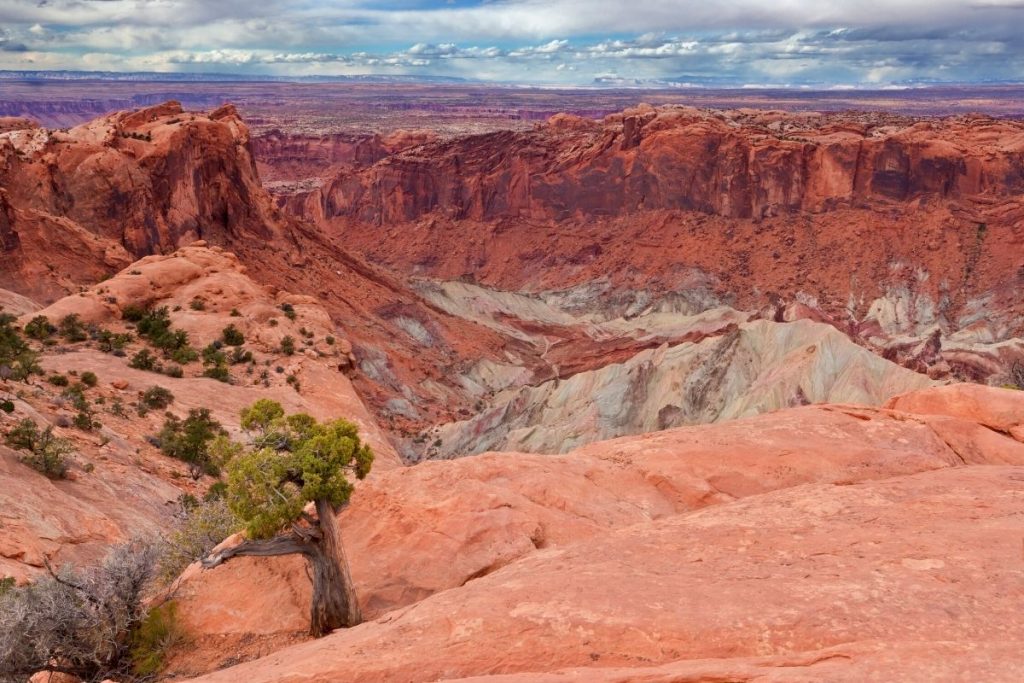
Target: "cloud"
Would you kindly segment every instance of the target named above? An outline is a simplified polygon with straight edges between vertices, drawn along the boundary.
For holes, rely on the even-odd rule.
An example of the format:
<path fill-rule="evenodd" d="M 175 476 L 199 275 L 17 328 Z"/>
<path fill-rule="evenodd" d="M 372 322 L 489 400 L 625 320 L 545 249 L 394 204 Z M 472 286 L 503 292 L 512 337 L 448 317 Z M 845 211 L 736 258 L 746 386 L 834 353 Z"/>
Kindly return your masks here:
<path fill-rule="evenodd" d="M 471 2 L 436 0 L 217 0 L 0 0 L 0 68 L 79 68 L 84 61 L 120 70 L 189 70 L 216 69 L 246 73 L 426 73 L 527 82 L 586 83 L 599 76 L 636 79 L 720 79 L 732 82 L 881 83 L 920 78 L 955 80 L 1013 79 L 1024 73 L 1024 38 L 1019 30 L 1024 0 L 861 0 L 857 2 L 824 2 L 817 0 L 475 0 Z"/>

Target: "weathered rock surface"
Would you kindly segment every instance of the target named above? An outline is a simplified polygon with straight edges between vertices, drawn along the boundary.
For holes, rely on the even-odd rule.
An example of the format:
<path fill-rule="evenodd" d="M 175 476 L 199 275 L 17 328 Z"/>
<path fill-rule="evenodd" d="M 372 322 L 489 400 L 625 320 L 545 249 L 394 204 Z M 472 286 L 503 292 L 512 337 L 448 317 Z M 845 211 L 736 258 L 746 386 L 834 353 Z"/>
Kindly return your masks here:
<path fill-rule="evenodd" d="M 1019 560 L 1021 523 L 1016 517 L 1024 491 L 1024 468 L 975 465 L 847 485 L 813 484 L 789 488 L 617 530 L 567 547 L 541 550 L 488 575 L 365 624 L 201 679 L 265 681 L 432 681 L 490 674 L 553 671 L 568 668 L 635 670 L 619 677 L 629 681 L 651 667 L 667 665 L 722 678 L 762 667 L 785 679 L 787 664 L 802 663 L 800 674 L 814 678 L 816 662 L 824 662 L 820 675 L 848 680 L 873 669 L 924 680 L 910 655 L 966 646 L 949 664 L 924 663 L 934 671 L 989 674 L 996 680 L 1015 680 L 1021 662 L 1011 646 L 1021 644 Z M 1000 659 L 970 656 L 975 647 Z"/>
<path fill-rule="evenodd" d="M 226 325 L 235 324 L 245 336 L 245 345 L 268 371 L 266 381 L 244 371 L 244 365 L 231 366 L 232 385 L 203 377 L 199 361 L 186 365 L 182 379 L 128 367 L 128 357 L 144 345 L 136 339 L 121 357 L 99 351 L 91 342 L 72 346 L 63 342 L 45 349 L 40 361 L 47 374 L 95 372 L 100 384 L 86 393 L 102 427 L 88 433 L 69 427 L 74 412 L 58 388 L 38 379 L 30 386 L 0 380 L 0 398 L 14 400 L 14 413 L 0 412 L 0 434 L 23 418 L 33 418 L 40 426 L 57 425 L 57 434 L 71 440 L 77 450 L 69 481 L 51 481 L 20 462 L 16 452 L 0 444 L 0 574 L 23 580 L 41 571 L 46 559 L 54 563 L 95 561 L 114 543 L 138 534 L 153 536 L 166 529 L 177 509 L 176 499 L 183 493 L 203 494 L 210 481 L 193 482 L 186 474 L 184 464 L 162 455 L 146 438 L 161 430 L 163 410 L 140 416 L 132 405 L 142 392 L 156 385 L 169 389 L 175 398 L 168 411 L 183 417 L 191 408 L 207 408 L 231 432 L 237 435 L 240 410 L 263 396 L 277 400 L 290 412 L 306 412 L 319 419 L 347 418 L 355 423 L 376 454 L 375 469 L 383 472 L 400 464 L 398 456 L 342 370 L 351 365 L 350 348 L 316 299 L 269 289 L 252 281 L 234 255 L 202 246 L 189 246 L 167 256 L 149 256 L 102 283 L 41 310 L 24 313 L 21 324 L 40 314 L 55 322 L 68 313 L 77 313 L 84 322 L 115 331 L 128 330 L 120 314 L 128 306 L 168 306 L 174 328 L 186 331 L 193 346 L 200 348 L 219 338 Z M 278 347 L 283 336 L 292 335 L 300 346 L 305 338 L 310 335 L 310 344 L 294 356 L 283 356 Z M 292 304 L 296 320 L 290 320 L 279 307 L 286 302 Z M 299 378 L 301 392 L 286 382 L 288 374 Z M 339 335 L 332 346 L 324 340 L 331 334 Z M 196 300 L 204 302 L 201 311 L 189 305 Z M 279 364 L 285 372 L 271 371 Z"/>
<path fill-rule="evenodd" d="M 852 502 L 828 505 L 828 496 L 857 488 L 857 483 L 899 481 L 937 470 L 965 471 L 960 453 L 968 444 L 978 456 L 971 463 L 1024 466 L 1024 445 L 964 419 L 949 418 L 937 429 L 931 417 L 855 406 L 802 407 L 723 424 L 684 428 L 593 444 L 566 455 L 490 454 L 393 470 L 366 481 L 342 516 L 343 530 L 365 614 L 383 625 L 407 613 L 405 608 L 471 590 L 480 578 L 501 574 L 554 548 L 599 547 L 617 528 L 642 537 L 648 528 L 710 506 L 728 508 L 740 500 L 757 501 L 781 491 L 816 491 L 814 500 L 793 504 L 798 511 L 832 516 L 852 509 Z M 296 635 L 305 625 L 309 585 L 301 561 L 244 558 L 206 572 L 191 568 L 178 592 L 184 620 L 203 641 L 243 643 L 248 623 L 261 643 Z M 632 572 L 646 563 L 648 555 L 642 539 L 612 563 L 619 575 L 604 575 L 606 582 L 628 586 Z M 282 579 L 280 600 L 249 598 L 259 581 L 271 575 Z M 183 671 L 222 662 L 214 652 L 191 653 L 178 660 Z M 401 669 L 360 672 L 371 679 L 432 680 L 426 672 L 420 678 Z M 792 563 L 816 562 L 813 541 L 800 554 L 789 550 Z M 737 527 L 757 529 L 762 513 L 745 509 L 750 518 Z M 711 541 L 709 532 L 699 540 L 679 542 L 696 552 Z M 770 530 L 751 541 L 773 543 Z M 495 604 L 515 605 L 495 592 Z M 673 582 L 675 574 L 666 568 L 661 580 Z M 570 603 L 578 593 L 570 589 L 562 598 Z M 493 651 L 480 658 L 503 661 Z M 484 616 L 480 633 L 491 634 Z M 693 657 L 739 656 L 704 653 Z M 484 672 L 470 667 L 458 675 Z M 639 619 L 633 626 L 642 630 L 648 627 Z M 593 608 L 595 621 L 605 612 Z M 436 666 L 446 667 L 442 653 Z M 873 504 L 864 504 L 867 517 Z"/>
<path fill-rule="evenodd" d="M 808 321 L 777 323 L 762 320 L 742 324 L 718 336 L 640 352 L 623 362 L 499 394 L 488 409 L 470 420 L 440 426 L 427 433 L 424 447 L 429 457 L 452 457 L 490 450 L 520 450 L 534 452 L 564 452 L 591 441 L 754 415 L 787 407 L 817 403 L 852 403 L 878 406 L 895 394 L 931 385 L 929 378 L 894 364 L 851 342 L 846 336 L 829 326 Z"/>

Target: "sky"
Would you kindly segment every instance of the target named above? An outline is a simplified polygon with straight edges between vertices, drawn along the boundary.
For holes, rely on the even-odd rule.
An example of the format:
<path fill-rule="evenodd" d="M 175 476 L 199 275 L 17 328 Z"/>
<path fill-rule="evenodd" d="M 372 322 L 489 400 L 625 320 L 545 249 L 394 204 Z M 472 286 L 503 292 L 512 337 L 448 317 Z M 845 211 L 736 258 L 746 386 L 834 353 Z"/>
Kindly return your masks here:
<path fill-rule="evenodd" d="M 546 85 L 651 84 L 818 87 L 887 87 L 930 82 L 1024 81 L 1024 0 L 849 0 L 843 3 L 808 0 L 263 0 L 0 0 L 0 69 L 195 72 L 298 76 L 370 74 L 454 77 L 495 82 Z"/>

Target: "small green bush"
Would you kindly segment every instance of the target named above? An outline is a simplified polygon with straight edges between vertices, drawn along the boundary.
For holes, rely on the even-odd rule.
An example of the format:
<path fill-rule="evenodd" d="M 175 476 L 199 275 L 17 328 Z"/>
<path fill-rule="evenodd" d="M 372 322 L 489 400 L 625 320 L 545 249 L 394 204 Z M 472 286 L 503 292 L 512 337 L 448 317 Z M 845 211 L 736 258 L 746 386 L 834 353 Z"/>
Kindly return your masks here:
<path fill-rule="evenodd" d="M 280 346 L 281 353 L 285 355 L 293 355 L 295 352 L 295 339 L 289 335 L 287 335 L 281 339 Z"/>
<path fill-rule="evenodd" d="M 13 413 L 15 409 L 14 401 L 8 400 L 2 400 L 0 403 L 0 410 L 8 414 Z"/>
<path fill-rule="evenodd" d="M 80 381 L 87 387 L 91 388 L 96 386 L 98 382 L 98 378 L 96 374 L 90 371 L 84 371 L 80 377 Z"/>
<path fill-rule="evenodd" d="M 130 657 L 134 674 L 140 677 L 153 677 L 164 668 L 167 655 L 176 646 L 184 641 L 184 631 L 178 619 L 176 602 L 169 601 L 161 605 L 152 608 L 131 634 L 131 642 Z"/>
<path fill-rule="evenodd" d="M 7 445 L 17 450 L 28 451 L 21 458 L 22 462 L 48 477 L 52 479 L 61 479 L 65 477 L 70 465 L 69 457 L 74 450 L 70 442 L 54 435 L 52 426 L 48 425 L 41 433 L 33 419 L 27 418 L 20 421 L 5 437 Z"/>
<path fill-rule="evenodd" d="M 140 393 L 140 400 L 148 407 L 152 409 L 166 409 L 174 400 L 174 396 L 168 389 L 158 386 L 154 386 Z"/>
<path fill-rule="evenodd" d="M 246 342 L 243 334 L 233 323 L 223 329 L 222 334 L 223 343 L 230 346 L 241 346 Z"/>
<path fill-rule="evenodd" d="M 163 368 L 163 374 L 169 377 L 174 378 L 182 378 L 184 373 L 181 367 L 177 365 L 169 365 Z"/>
<path fill-rule="evenodd" d="M 67 376 L 58 373 L 52 375 L 47 378 L 48 383 L 54 386 L 62 387 L 66 387 L 70 384 Z"/>
<path fill-rule="evenodd" d="M 129 363 L 129 366 L 135 369 L 151 371 L 153 370 L 156 363 L 156 359 L 148 349 L 143 349 L 134 354 Z"/>
<path fill-rule="evenodd" d="M 57 327 L 52 324 L 45 316 L 40 315 L 35 317 L 25 326 L 24 330 L 26 335 L 33 339 L 42 341 L 47 339 L 57 332 Z"/>
<path fill-rule="evenodd" d="M 172 415 L 168 416 L 158 437 L 161 449 L 166 455 L 188 463 L 192 478 L 197 479 L 205 473 L 215 476 L 220 473 L 220 465 L 211 457 L 209 447 L 211 442 L 220 434 L 224 433 L 222 427 L 212 416 L 208 408 L 190 409 L 187 419 L 182 420 Z"/>
<path fill-rule="evenodd" d="M 201 299 L 197 297 L 192 300 L 189 305 L 191 310 L 200 311 L 205 311 L 205 302 Z"/>
<path fill-rule="evenodd" d="M 85 341 L 88 339 L 85 327 L 77 314 L 72 313 L 67 315 L 59 321 L 58 330 L 59 334 L 69 342 L 75 343 Z"/>
<path fill-rule="evenodd" d="M 293 305 L 289 303 L 285 303 L 280 306 L 280 308 L 282 311 L 289 320 L 296 320 L 296 312 Z"/>

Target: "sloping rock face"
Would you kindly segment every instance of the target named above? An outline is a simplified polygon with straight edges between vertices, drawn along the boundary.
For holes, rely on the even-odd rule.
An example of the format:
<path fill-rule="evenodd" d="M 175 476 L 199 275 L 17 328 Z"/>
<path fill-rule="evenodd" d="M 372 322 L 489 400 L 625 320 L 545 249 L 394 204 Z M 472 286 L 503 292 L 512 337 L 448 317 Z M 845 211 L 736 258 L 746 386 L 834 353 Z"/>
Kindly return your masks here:
<path fill-rule="evenodd" d="M 73 270 L 88 258 L 74 258 L 91 245 L 97 265 L 122 265 L 143 255 L 172 250 L 199 238 L 225 244 L 232 238 L 271 239 L 277 230 L 273 209 L 262 190 L 248 147 L 248 133 L 232 107 L 224 107 L 204 116 L 185 112 L 176 102 L 105 117 L 63 132 L 29 127 L 0 134 L 0 185 L 6 195 L 0 207 L 6 218 L 5 258 L 19 259 L 28 268 L 49 246 L 37 225 L 59 224 L 51 230 L 81 233 L 82 249 L 42 263 L 73 281 L 84 281 Z M 19 277 L 23 270 L 4 267 L 4 278 Z M 35 293 L 51 296 L 53 289 Z M 11 249 L 15 236 L 20 244 Z"/>
<path fill-rule="evenodd" d="M 99 285 L 40 310 L 25 312 L 21 324 L 40 314 L 55 323 L 68 313 L 76 313 L 84 323 L 115 332 L 130 331 L 121 314 L 129 306 L 168 306 L 173 327 L 188 333 L 191 344 L 198 349 L 220 338 L 224 328 L 233 323 L 245 336 L 245 345 L 261 368 L 282 367 L 282 373 L 268 371 L 265 380 L 244 365 L 231 365 L 232 384 L 203 377 L 201 362 L 185 364 L 181 379 L 128 367 L 128 357 L 145 345 L 136 339 L 121 356 L 101 352 L 92 341 L 43 347 L 40 362 L 47 375 L 59 373 L 71 378 L 91 370 L 99 379 L 98 385 L 86 393 L 100 427 L 85 432 L 71 426 L 75 412 L 57 387 L 37 378 L 30 385 L 0 380 L 0 399 L 13 401 L 13 413 L 0 412 L 0 436 L 22 419 L 31 418 L 42 428 L 53 424 L 58 435 L 71 441 L 76 450 L 68 481 L 52 481 L 20 462 L 19 453 L 0 444 L 0 575 L 25 580 L 43 570 L 46 560 L 53 564 L 93 562 L 103 556 L 111 544 L 139 535 L 153 537 L 166 530 L 178 508 L 177 497 L 187 492 L 201 497 L 213 480 L 191 481 L 184 464 L 161 454 L 146 438 L 160 432 L 165 410 L 137 413 L 138 394 L 156 385 L 169 389 L 175 400 L 166 410 L 182 418 L 192 408 L 208 408 L 230 433 L 239 434 L 239 411 L 263 396 L 280 402 L 289 412 L 306 412 L 321 420 L 343 417 L 357 424 L 376 454 L 375 469 L 383 472 L 400 464 L 399 458 L 343 372 L 352 367 L 351 347 L 314 298 L 269 289 L 252 281 L 236 257 L 217 248 L 190 246 L 166 256 L 148 256 Z M 293 335 L 301 349 L 295 356 L 284 356 L 278 348 L 284 335 Z M 287 302 L 295 312 L 295 321 L 286 317 L 279 307 Z M 284 379 L 294 375 L 302 388 L 298 391 Z M 193 301 L 204 302 L 200 311 L 190 306 Z M 337 335 L 334 344 L 325 343 L 328 335 Z"/>
<path fill-rule="evenodd" d="M 608 278 L 614 291 L 645 289 L 653 299 L 688 290 L 697 272 L 720 302 L 780 320 L 808 317 L 826 322 L 904 365 L 936 376 L 1000 382 L 1024 350 L 1018 342 L 1005 349 L 991 346 L 1023 335 L 1024 307 L 1015 292 L 1024 280 L 1024 203 L 1024 128 L 1020 123 L 979 117 L 917 120 L 878 114 L 795 115 L 744 110 L 722 112 L 673 107 L 639 107 L 597 122 L 561 115 L 529 132 L 504 132 L 427 143 L 393 154 L 369 166 L 339 170 L 324 187 L 287 198 L 285 206 L 343 237 L 353 249 L 400 272 L 449 280 L 467 279 L 498 290 L 539 291 L 569 288 Z"/>
<path fill-rule="evenodd" d="M 479 677 L 483 680 L 741 680 L 857 680 L 881 672 L 910 680 L 964 674 L 1015 681 L 1021 666 L 1013 647 L 1021 645 L 1019 543 L 1006 542 L 1024 532 L 1015 512 L 1024 493 L 1024 443 L 933 407 L 925 414 L 846 406 L 820 406 L 594 444 L 562 457 L 498 453 L 389 472 L 360 490 L 342 519 L 354 572 L 372 621 L 200 680 L 427 681 Z M 206 581 L 227 597 L 233 571 L 230 564 L 193 578 L 182 614 L 211 603 Z M 900 400 L 932 402 L 958 388 L 927 389 Z M 295 624 L 295 613 L 266 611 L 259 623 Z M 224 611 L 241 610 L 249 587 L 234 583 L 238 604 L 225 597 Z M 1007 390 L 983 389 L 996 402 L 1015 400 Z M 980 459 L 965 462 L 961 454 L 969 440 Z M 192 624 L 209 628 L 232 619 L 210 619 Z"/>
<path fill-rule="evenodd" d="M 831 326 L 806 321 L 784 324 L 761 320 L 740 325 L 721 335 L 637 353 L 626 361 L 520 389 L 497 396 L 490 407 L 471 420 L 439 426 L 426 434 L 429 457 L 451 457 L 491 450 L 517 450 L 548 453 L 564 452 L 589 442 L 625 435 L 651 432 L 689 424 L 700 424 L 749 416 L 786 407 L 816 403 L 852 403 L 878 406 L 895 394 L 932 384 L 926 376 L 904 369 L 856 345 Z"/>
<path fill-rule="evenodd" d="M 407 222 L 436 210 L 456 218 L 488 220 L 512 217 L 564 219 L 576 216 L 612 216 L 647 209 L 684 209 L 734 218 L 761 218 L 782 212 L 824 210 L 840 204 L 936 197 L 947 199 L 1018 195 L 1024 192 L 1024 126 L 985 118 L 963 118 L 934 123 L 887 117 L 858 121 L 843 116 L 792 118 L 769 112 L 711 112 L 682 107 L 641 107 L 595 122 L 573 117 L 559 117 L 530 133 L 503 132 L 426 145 L 392 157 L 353 178 L 338 179 L 323 196 L 328 215 L 351 215 L 380 223 Z"/>

